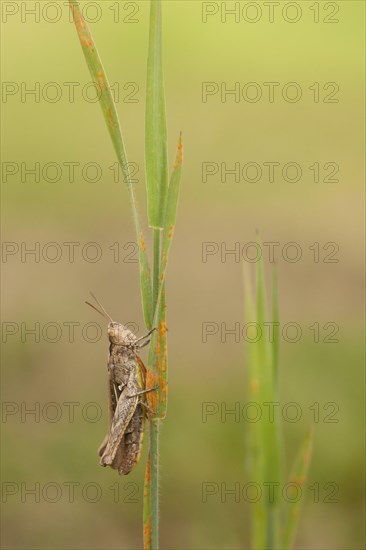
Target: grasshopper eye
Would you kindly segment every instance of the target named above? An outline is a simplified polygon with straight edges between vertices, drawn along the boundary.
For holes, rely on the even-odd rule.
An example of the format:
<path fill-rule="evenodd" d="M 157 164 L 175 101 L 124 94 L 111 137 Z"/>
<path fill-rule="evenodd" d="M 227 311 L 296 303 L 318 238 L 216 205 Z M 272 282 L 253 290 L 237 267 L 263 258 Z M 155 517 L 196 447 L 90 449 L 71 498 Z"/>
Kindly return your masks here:
<path fill-rule="evenodd" d="M 108 327 L 108 334 L 110 337 L 114 337 L 115 335 L 115 328 L 113 324 L 110 324 Z"/>

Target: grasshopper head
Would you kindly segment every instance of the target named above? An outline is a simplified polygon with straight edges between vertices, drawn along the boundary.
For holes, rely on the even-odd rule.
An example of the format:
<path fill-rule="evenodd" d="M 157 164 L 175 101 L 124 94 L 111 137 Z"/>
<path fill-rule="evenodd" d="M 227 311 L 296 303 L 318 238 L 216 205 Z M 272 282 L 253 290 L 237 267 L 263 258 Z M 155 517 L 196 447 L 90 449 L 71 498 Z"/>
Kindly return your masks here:
<path fill-rule="evenodd" d="M 115 322 L 110 322 L 108 326 L 108 335 L 109 339 L 112 344 L 123 345 L 128 345 L 132 343 L 137 339 L 133 332 L 126 328 L 123 324 Z"/>
<path fill-rule="evenodd" d="M 110 321 L 108 325 L 108 334 L 109 340 L 112 344 L 121 345 L 127 346 L 135 342 L 136 338 L 135 334 L 125 326 L 123 324 L 115 322 L 113 320 L 107 312 L 102 305 L 94 295 L 95 294 L 90 293 L 100 308 L 99 309 L 94 305 L 89 302 L 85 303 L 95 310 L 101 315 L 106 318 Z"/>

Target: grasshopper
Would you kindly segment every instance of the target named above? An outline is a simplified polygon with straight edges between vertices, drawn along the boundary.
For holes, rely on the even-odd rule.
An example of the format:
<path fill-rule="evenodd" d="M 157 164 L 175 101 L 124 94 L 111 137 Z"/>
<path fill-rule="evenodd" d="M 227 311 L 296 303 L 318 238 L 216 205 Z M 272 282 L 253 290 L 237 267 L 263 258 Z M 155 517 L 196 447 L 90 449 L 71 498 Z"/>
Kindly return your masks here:
<path fill-rule="evenodd" d="M 101 309 L 88 302 L 87 304 L 109 320 L 108 328 L 109 348 L 108 366 L 109 380 L 109 432 L 99 448 L 100 464 L 117 470 L 120 475 L 127 475 L 139 461 L 140 457 L 145 426 L 146 411 L 153 413 L 146 403 L 145 393 L 156 390 L 158 386 L 146 390 L 146 368 L 137 353 L 139 349 L 149 344 L 149 337 L 155 329 L 150 330 L 145 336 L 137 338 L 135 334 L 121 323 L 114 322 L 95 296 L 91 292 L 92 296 Z"/>

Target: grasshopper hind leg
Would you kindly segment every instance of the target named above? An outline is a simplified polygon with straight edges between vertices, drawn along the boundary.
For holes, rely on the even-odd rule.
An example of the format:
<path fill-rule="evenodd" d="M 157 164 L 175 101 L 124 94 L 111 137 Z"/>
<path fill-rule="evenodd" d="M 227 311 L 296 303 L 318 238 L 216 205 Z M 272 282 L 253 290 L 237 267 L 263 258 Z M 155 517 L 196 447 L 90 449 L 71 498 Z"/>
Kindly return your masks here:
<path fill-rule="evenodd" d="M 122 440 L 116 451 L 116 453 L 112 463 L 109 465 L 112 469 L 119 470 L 121 463 L 123 459 L 124 445 Z M 108 434 L 107 434 L 103 441 L 98 450 L 98 453 L 99 457 L 102 457 L 106 449 L 108 442 Z M 108 464 L 100 464 L 104 466 L 105 468 Z"/>
<path fill-rule="evenodd" d="M 119 475 L 128 475 L 140 460 L 143 440 L 145 427 L 145 414 L 140 403 L 137 407 L 133 416 L 125 432 L 123 440 L 123 453 L 118 468 Z"/>

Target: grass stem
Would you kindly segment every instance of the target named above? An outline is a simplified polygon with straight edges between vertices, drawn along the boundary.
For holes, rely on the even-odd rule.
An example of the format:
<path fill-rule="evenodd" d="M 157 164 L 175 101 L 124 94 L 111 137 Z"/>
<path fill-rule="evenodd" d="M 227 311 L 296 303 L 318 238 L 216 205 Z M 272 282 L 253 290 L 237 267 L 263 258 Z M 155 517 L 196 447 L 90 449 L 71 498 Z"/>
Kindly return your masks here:
<path fill-rule="evenodd" d="M 160 420 L 157 418 L 150 420 L 150 497 L 150 509 L 151 545 L 151 550 L 158 550 L 159 544 L 159 436 Z"/>

